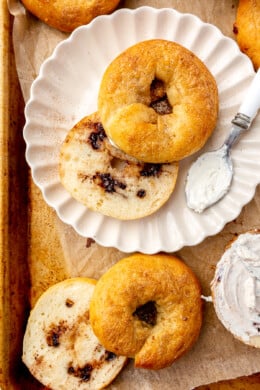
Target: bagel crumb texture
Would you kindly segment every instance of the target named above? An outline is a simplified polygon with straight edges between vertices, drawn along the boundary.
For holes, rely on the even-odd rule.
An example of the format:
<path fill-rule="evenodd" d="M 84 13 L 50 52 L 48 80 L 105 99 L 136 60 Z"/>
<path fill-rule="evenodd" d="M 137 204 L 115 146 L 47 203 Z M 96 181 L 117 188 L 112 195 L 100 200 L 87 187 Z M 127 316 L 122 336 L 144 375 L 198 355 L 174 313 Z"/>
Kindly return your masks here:
<path fill-rule="evenodd" d="M 31 312 L 27 325 L 23 343 L 23 361 L 34 377 L 44 385 L 53 390 L 100 389 L 104 388 L 114 379 L 124 366 L 127 358 L 118 356 L 114 353 L 105 349 L 96 337 L 90 324 L 89 313 L 89 304 L 96 282 L 95 280 L 86 278 L 72 278 L 56 284 L 49 288 L 39 299 Z"/>
<path fill-rule="evenodd" d="M 154 39 L 141 42 L 131 46 L 114 59 L 106 69 L 101 82 L 98 98 L 98 111 L 107 134 L 120 149 L 142 161 L 153 163 L 164 163 L 181 160 L 202 148 L 215 128 L 218 114 L 218 92 L 216 83 L 214 78 L 202 61 L 189 50 L 174 42 L 160 39 Z"/>
<path fill-rule="evenodd" d="M 153 164 L 141 162 L 127 155 L 111 145 L 100 121 L 99 114 L 95 113 L 82 119 L 68 134 L 61 148 L 59 170 L 61 183 L 74 198 L 90 209 L 112 217 L 125 220 L 140 218 L 151 214 L 158 210 L 170 197 L 174 189 L 178 173 L 178 163 L 164 164 Z"/>
<path fill-rule="evenodd" d="M 105 348 L 117 354 L 134 358 L 136 367 L 151 369 L 160 369 L 168 366 L 192 347 L 199 335 L 202 321 L 201 295 L 200 284 L 190 268 L 175 256 L 160 254 L 153 255 L 135 254 L 121 260 L 107 271 L 98 281 L 90 303 L 90 320 L 95 334 Z"/>

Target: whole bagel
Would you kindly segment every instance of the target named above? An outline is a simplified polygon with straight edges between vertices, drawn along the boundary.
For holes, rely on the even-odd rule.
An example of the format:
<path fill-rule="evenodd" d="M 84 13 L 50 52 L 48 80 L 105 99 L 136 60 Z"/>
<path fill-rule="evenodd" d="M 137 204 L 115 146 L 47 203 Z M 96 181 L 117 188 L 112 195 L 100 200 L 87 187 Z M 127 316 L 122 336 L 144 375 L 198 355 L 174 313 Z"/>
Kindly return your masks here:
<path fill-rule="evenodd" d="M 115 353 L 134 358 L 136 367 L 151 369 L 160 369 L 170 365 L 190 348 L 197 339 L 200 331 L 202 319 L 200 291 L 199 283 L 192 271 L 182 261 L 175 257 L 161 254 L 153 255 L 135 254 L 120 261 L 106 272 L 98 281 L 90 303 L 90 320 L 95 334 L 104 346 Z"/>
<path fill-rule="evenodd" d="M 52 27 L 64 32 L 72 32 L 75 28 L 88 23 L 97 16 L 110 13 L 116 8 L 120 0 L 48 0 L 22 0 L 22 2 L 29 11 L 41 20 Z"/>
<path fill-rule="evenodd" d="M 215 80 L 203 62 L 190 51 L 177 43 L 170 41 L 157 39 L 140 42 L 127 49 L 112 61 L 104 73 L 99 90 L 98 103 L 98 108 L 106 133 L 117 146 L 126 153 L 133 156 L 142 161 L 156 163 L 162 163 L 180 160 L 199 150 L 205 143 L 215 128 L 218 112 L 218 92 Z"/>
<path fill-rule="evenodd" d="M 101 123 L 98 113 L 94 113 L 82 119 L 70 130 L 61 148 L 59 170 L 61 182 L 70 194 L 78 201 L 84 204 L 90 209 L 115 218 L 126 220 L 141 218 L 151 214 L 156 211 L 168 200 L 174 189 L 178 172 L 178 163 L 164 164 L 148 164 L 142 163 L 130 157 L 112 146 L 108 140 Z"/>

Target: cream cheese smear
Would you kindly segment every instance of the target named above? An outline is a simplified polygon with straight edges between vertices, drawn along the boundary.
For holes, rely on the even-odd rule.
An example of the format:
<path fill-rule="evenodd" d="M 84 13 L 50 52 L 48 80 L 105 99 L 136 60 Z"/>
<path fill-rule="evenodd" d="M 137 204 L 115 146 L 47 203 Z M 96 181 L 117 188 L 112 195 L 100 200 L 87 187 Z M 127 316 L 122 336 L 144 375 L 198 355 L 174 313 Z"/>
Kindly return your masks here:
<path fill-rule="evenodd" d="M 217 265 L 214 278 L 211 285 L 214 306 L 217 315 L 222 324 L 237 338 L 246 344 L 256 347 L 260 347 L 260 233 L 249 232 L 239 235 L 238 237 L 225 252 Z"/>
<path fill-rule="evenodd" d="M 225 145 L 217 151 L 205 153 L 200 157 L 197 160 L 190 168 L 187 178 L 185 191 L 186 193 L 186 199 L 188 207 L 199 213 L 203 212 L 207 208 L 222 198 L 228 191 L 232 178 L 232 165 L 227 162 L 227 146 Z"/>

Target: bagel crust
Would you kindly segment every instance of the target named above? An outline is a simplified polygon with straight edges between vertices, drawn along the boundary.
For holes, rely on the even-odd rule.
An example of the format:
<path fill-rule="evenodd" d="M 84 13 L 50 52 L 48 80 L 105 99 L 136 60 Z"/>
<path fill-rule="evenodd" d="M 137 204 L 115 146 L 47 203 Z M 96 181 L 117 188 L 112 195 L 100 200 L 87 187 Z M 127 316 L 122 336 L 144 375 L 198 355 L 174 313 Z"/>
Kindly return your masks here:
<path fill-rule="evenodd" d="M 82 119 L 68 134 L 61 148 L 60 157 L 60 178 L 63 185 L 74 198 L 85 205 L 90 209 L 118 219 L 127 220 L 144 217 L 155 212 L 168 200 L 174 189 L 178 172 L 178 163 L 164 164 L 148 164 L 142 163 L 128 156 L 111 145 L 107 138 L 97 112 Z"/>
<path fill-rule="evenodd" d="M 198 338 L 202 321 L 202 314 L 199 282 L 191 270 L 180 260 L 173 256 L 161 254 L 151 255 L 135 254 L 120 261 L 106 272 L 98 281 L 90 305 L 90 320 L 95 334 L 104 346 L 115 353 L 134 358 L 136 367 L 151 369 L 160 369 L 170 365 L 190 348 Z"/>
<path fill-rule="evenodd" d="M 127 49 L 112 61 L 104 73 L 99 90 L 98 103 L 98 108 L 106 133 L 120 149 L 142 161 L 154 163 L 163 163 L 181 160 L 199 150 L 205 143 L 215 128 L 218 112 L 218 93 L 215 80 L 204 64 L 192 52 L 178 44 L 167 40 L 154 39 L 141 42 Z"/>
<path fill-rule="evenodd" d="M 236 19 L 233 30 L 236 35 L 237 42 L 242 52 L 244 52 L 251 59 L 256 71 L 260 66 L 260 0 L 239 0 L 237 11 Z"/>
<path fill-rule="evenodd" d="M 124 366 L 127 358 L 117 356 L 104 348 L 94 334 L 90 324 L 89 315 L 89 303 L 95 287 L 96 281 L 92 279 L 79 277 L 65 280 L 52 286 L 43 293 L 30 313 L 23 341 L 23 361 L 35 378 L 52 390 L 81 390 L 102 389 L 112 382 Z"/>
<path fill-rule="evenodd" d="M 22 2 L 29 11 L 41 20 L 52 27 L 64 32 L 72 32 L 75 28 L 88 23 L 97 16 L 110 13 L 116 8 L 120 0 L 48 0 L 22 0 Z"/>

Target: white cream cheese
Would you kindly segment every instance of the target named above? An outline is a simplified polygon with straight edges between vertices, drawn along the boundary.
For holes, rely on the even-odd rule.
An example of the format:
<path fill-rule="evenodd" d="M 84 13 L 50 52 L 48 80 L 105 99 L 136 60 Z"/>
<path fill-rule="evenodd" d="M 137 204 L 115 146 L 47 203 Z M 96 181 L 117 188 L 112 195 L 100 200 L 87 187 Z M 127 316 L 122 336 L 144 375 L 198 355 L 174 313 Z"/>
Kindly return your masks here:
<path fill-rule="evenodd" d="M 226 158 L 226 148 L 222 148 L 217 151 L 204 154 L 191 166 L 187 179 L 185 191 L 186 193 L 186 198 L 188 207 L 199 213 L 200 213 L 223 197 L 228 191 L 232 177 L 232 169 L 228 166 Z"/>
<path fill-rule="evenodd" d="M 236 337 L 245 343 L 256 347 L 260 347 L 260 280 L 255 276 L 260 274 L 260 234 L 256 233 L 246 233 L 240 235 L 225 252 L 217 265 L 215 275 L 211 285 L 214 305 L 216 313 L 219 319 L 228 330 Z"/>

